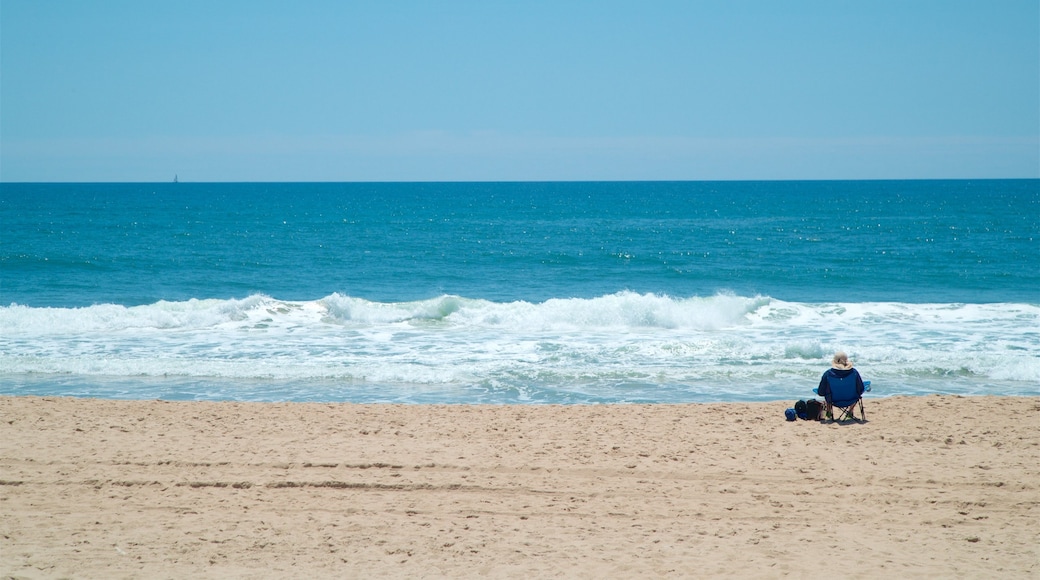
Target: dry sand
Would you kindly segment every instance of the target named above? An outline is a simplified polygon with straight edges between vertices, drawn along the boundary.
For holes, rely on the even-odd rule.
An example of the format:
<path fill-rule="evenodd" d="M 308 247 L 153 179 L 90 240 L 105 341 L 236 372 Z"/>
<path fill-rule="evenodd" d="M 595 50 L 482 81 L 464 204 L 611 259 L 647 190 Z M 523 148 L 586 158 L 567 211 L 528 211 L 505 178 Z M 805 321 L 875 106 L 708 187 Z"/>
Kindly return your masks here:
<path fill-rule="evenodd" d="M 563 577 L 605 578 L 666 577 L 775 577 L 1040 578 L 1040 398 L 929 396 L 867 400 L 868 423 L 784 422 L 783 411 L 791 403 L 569 406 L 430 406 L 169 402 L 17 397 L 0 397 L 0 576 L 20 578 Z"/>

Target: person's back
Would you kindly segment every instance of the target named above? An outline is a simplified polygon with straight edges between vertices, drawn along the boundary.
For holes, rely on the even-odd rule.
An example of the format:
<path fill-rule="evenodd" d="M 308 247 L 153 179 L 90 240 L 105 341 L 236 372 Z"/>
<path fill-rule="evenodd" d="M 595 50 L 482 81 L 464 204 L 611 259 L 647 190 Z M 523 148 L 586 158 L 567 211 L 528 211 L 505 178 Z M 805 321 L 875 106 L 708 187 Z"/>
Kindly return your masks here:
<path fill-rule="evenodd" d="M 832 367 L 823 374 L 817 391 L 819 395 L 824 397 L 826 402 L 826 416 L 833 419 L 832 408 L 836 400 L 841 407 L 853 403 L 861 397 L 865 390 L 865 386 L 858 371 L 853 367 L 852 363 L 844 352 L 838 351 L 832 359 Z M 856 418 L 850 409 L 849 418 Z"/>

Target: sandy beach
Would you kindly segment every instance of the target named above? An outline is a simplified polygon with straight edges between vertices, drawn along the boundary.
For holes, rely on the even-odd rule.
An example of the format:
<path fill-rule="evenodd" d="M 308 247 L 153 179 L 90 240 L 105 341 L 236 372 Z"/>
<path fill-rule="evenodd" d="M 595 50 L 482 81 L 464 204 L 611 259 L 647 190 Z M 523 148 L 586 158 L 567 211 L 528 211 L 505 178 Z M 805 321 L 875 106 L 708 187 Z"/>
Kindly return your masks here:
<path fill-rule="evenodd" d="M 775 577 L 1040 578 L 1040 398 L 927 396 L 866 400 L 866 423 L 785 422 L 782 411 L 793 403 L 559 406 L 425 406 L 271 403 L 124 401 L 62 398 L 0 397 L 0 572 L 3 578 L 571 577 L 590 578 L 681 577 Z"/>

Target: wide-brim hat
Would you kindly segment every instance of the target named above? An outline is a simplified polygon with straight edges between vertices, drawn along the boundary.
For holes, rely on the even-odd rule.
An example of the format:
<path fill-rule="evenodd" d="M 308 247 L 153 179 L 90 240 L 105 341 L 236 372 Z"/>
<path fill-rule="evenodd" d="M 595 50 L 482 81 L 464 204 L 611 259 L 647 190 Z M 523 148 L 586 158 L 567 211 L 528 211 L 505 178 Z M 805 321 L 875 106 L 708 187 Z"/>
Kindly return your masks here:
<path fill-rule="evenodd" d="M 832 359 L 832 368 L 839 370 L 848 370 L 853 368 L 852 361 L 848 359 L 847 353 L 839 350 Z"/>

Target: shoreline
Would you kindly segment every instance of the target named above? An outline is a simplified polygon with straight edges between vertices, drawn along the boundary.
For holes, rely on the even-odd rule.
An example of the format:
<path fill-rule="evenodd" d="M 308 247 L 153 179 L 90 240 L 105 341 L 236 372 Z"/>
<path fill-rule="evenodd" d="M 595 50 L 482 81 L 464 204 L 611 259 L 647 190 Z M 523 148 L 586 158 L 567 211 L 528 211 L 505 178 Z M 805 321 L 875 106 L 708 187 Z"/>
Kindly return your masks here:
<path fill-rule="evenodd" d="M 474 577 L 732 577 L 815 576 L 839 570 L 845 576 L 970 577 L 1033 578 L 1040 570 L 1040 397 L 926 395 L 865 398 L 867 421 L 852 423 L 785 422 L 782 412 L 794 402 L 564 405 L 499 405 L 195 402 L 0 395 L 0 577 L 81 577 Z"/>

